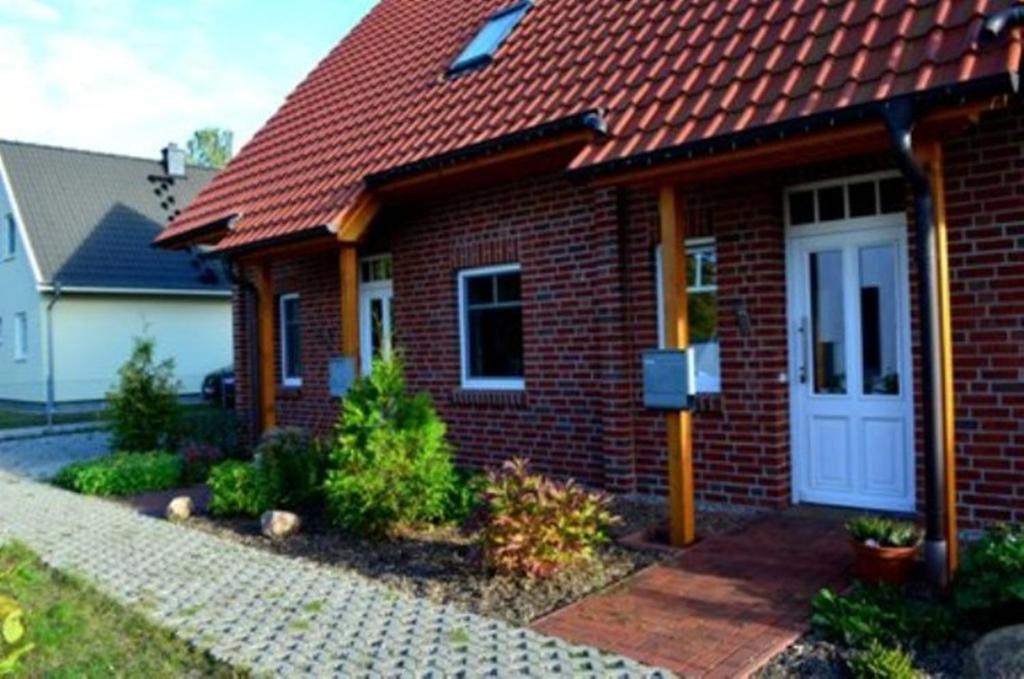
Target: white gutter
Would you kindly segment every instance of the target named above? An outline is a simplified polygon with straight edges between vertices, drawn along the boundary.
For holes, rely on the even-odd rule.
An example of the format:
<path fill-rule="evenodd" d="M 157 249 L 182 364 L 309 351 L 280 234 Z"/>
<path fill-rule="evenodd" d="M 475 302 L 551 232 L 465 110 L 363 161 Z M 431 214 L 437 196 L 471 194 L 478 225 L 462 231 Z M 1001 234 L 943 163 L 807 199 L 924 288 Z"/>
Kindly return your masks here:
<path fill-rule="evenodd" d="M 7 172 L 2 153 L 0 153 L 0 184 L 9 198 L 14 219 L 24 244 L 26 253 L 37 285 L 42 285 L 43 281 L 40 268 L 19 206 L 18 200 L 15 194 Z"/>
<path fill-rule="evenodd" d="M 233 293 L 229 290 L 202 290 L 180 289 L 135 288 L 98 287 L 78 286 L 60 286 L 60 294 L 95 294 L 135 296 L 171 296 L 217 298 L 230 298 Z M 51 294 L 56 290 L 52 284 L 38 285 L 38 292 Z"/>

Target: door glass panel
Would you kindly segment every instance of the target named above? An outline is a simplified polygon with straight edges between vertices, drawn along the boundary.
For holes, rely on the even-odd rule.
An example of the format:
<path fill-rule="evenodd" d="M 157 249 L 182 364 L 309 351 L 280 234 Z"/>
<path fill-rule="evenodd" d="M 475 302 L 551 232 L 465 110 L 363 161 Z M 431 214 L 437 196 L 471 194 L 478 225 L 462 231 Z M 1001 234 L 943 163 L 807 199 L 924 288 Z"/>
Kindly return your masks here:
<path fill-rule="evenodd" d="M 371 344 L 372 354 L 374 358 L 381 356 L 384 346 L 383 342 L 384 336 L 384 321 L 383 300 L 379 298 L 372 298 L 370 302 Z"/>
<path fill-rule="evenodd" d="M 810 253 L 810 274 L 814 379 L 814 392 L 821 394 L 846 394 L 846 345 L 844 315 L 842 251 L 835 250 Z"/>
<path fill-rule="evenodd" d="M 859 255 L 863 382 L 864 394 L 896 395 L 900 393 L 900 378 L 898 366 L 898 332 L 897 291 L 895 249 L 892 243 L 861 248 Z"/>

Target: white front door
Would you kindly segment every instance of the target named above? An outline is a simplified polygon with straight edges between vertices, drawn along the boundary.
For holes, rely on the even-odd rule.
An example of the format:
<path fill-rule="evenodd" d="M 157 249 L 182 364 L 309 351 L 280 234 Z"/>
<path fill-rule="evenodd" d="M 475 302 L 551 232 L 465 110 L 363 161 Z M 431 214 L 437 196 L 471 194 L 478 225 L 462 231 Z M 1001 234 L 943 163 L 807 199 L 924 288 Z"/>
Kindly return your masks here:
<path fill-rule="evenodd" d="M 392 284 L 390 280 L 361 283 L 359 291 L 360 299 L 360 318 L 361 374 L 366 375 L 370 373 L 374 358 L 392 355 L 393 331 Z"/>
<path fill-rule="evenodd" d="M 914 509 L 914 427 L 910 343 L 909 295 L 905 217 L 897 216 L 815 225 L 789 229 L 788 260 L 793 468 L 795 501 L 907 512 Z"/>

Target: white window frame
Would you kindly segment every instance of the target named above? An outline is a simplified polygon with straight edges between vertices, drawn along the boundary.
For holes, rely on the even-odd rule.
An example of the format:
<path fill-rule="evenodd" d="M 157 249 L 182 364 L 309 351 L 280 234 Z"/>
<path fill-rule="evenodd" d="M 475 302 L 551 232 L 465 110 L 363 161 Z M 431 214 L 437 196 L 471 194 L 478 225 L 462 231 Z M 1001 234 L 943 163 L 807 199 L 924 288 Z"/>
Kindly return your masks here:
<path fill-rule="evenodd" d="M 655 250 L 655 265 L 656 273 L 655 282 L 657 313 L 657 321 L 658 343 L 659 348 L 665 348 L 666 338 L 662 273 L 662 246 L 660 243 Z M 697 375 L 697 393 L 712 394 L 721 393 L 721 360 L 719 356 L 719 375 L 715 377 Z M 685 240 L 687 256 L 693 251 L 712 249 L 715 253 L 717 262 L 717 244 L 714 237 L 701 237 Z M 700 278 L 701 273 L 698 268 L 697 275 L 697 284 L 686 289 L 686 302 L 690 293 L 714 293 L 718 296 L 718 285 L 702 285 Z M 712 344 L 718 344 L 720 353 L 720 340 L 713 343 L 706 342 L 693 344 L 694 347 Z"/>
<path fill-rule="evenodd" d="M 14 314 L 13 346 L 15 361 L 26 361 L 28 357 L 28 317 L 27 312 L 19 312 Z"/>
<path fill-rule="evenodd" d="M 301 375 L 296 376 L 292 375 L 288 375 L 288 344 L 287 340 L 285 307 L 288 302 L 295 301 L 297 305 L 301 296 L 297 293 L 289 293 L 280 295 L 278 303 L 279 310 L 279 320 L 278 324 L 280 340 L 281 360 L 281 371 L 282 385 L 286 387 L 301 387 L 303 383 Z M 300 332 L 301 330 L 301 315 L 299 321 Z"/>
<path fill-rule="evenodd" d="M 875 172 L 859 174 L 789 186 L 783 192 L 783 209 L 786 226 L 788 230 L 806 230 L 825 225 L 829 225 L 846 230 L 851 227 L 860 228 L 877 225 L 891 224 L 894 217 L 899 216 L 906 220 L 906 211 L 887 213 L 881 211 L 881 183 L 886 180 L 901 178 L 901 174 L 896 170 L 885 170 Z M 855 217 L 850 216 L 851 211 L 849 186 L 870 181 L 875 183 L 876 212 L 872 215 Z M 845 218 L 831 220 L 820 220 L 820 207 L 817 190 L 824 188 L 843 188 Z M 801 192 L 813 191 L 814 221 L 794 225 L 792 221 L 790 195 Z"/>
<path fill-rule="evenodd" d="M 458 295 L 460 362 L 461 387 L 466 390 L 519 391 L 525 390 L 525 378 L 491 378 L 471 377 L 469 373 L 469 340 L 467 318 L 466 279 L 487 275 L 497 275 L 509 273 L 519 273 L 521 278 L 521 267 L 519 263 L 459 270 L 457 279 Z M 525 306 L 521 297 L 520 304 L 525 310 Z M 524 355 L 525 353 L 525 337 L 524 339 Z"/>
<path fill-rule="evenodd" d="M 15 257 L 17 250 L 17 226 L 13 214 L 8 213 L 4 221 L 3 237 L 4 255 L 4 260 L 9 260 Z"/>

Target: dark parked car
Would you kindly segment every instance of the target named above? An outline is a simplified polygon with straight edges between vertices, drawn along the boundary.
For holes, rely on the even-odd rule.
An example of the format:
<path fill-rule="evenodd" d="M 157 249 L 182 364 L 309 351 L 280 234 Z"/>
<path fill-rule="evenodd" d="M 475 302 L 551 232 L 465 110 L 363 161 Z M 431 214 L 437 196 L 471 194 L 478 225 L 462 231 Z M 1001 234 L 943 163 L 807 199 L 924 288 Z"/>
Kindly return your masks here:
<path fill-rule="evenodd" d="M 202 395 L 205 401 L 224 407 L 234 407 L 235 399 L 235 376 L 233 367 L 227 367 L 208 374 L 204 379 L 202 386 Z"/>

